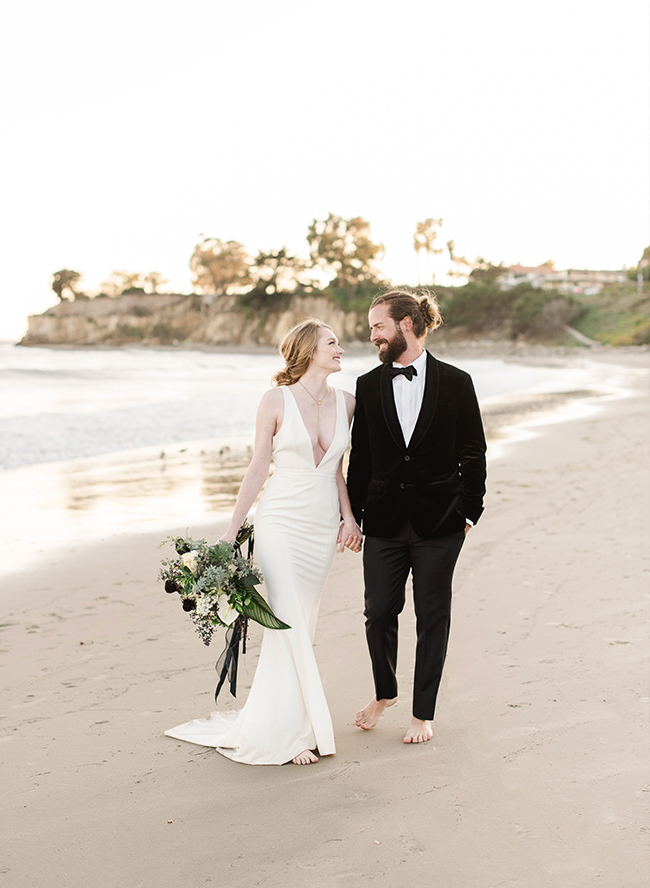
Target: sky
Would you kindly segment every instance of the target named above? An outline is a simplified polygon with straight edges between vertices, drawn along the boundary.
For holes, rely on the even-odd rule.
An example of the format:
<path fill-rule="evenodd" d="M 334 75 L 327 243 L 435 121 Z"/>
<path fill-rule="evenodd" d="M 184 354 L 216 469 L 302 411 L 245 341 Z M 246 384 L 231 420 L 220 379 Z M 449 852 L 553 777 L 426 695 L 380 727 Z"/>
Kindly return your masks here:
<path fill-rule="evenodd" d="M 285 246 L 306 258 L 308 224 L 331 213 L 368 219 L 373 239 L 384 244 L 383 274 L 399 283 L 418 282 L 413 236 L 417 221 L 441 217 L 440 245 L 452 238 L 460 255 L 534 266 L 552 258 L 558 268 L 619 268 L 636 264 L 649 240 L 649 12 L 646 0 L 334 0 L 325 3 L 308 0 L 183 0 L 113 0 L 109 5 L 73 0 L 5 4 L 0 15 L 0 180 L 2 275 L 0 282 L 0 340 L 22 336 L 28 314 L 41 312 L 57 301 L 50 288 L 53 272 L 65 266 L 83 273 L 82 287 L 93 292 L 113 269 L 162 272 L 176 292 L 190 292 L 189 257 L 201 235 L 242 242 L 251 253 Z"/>

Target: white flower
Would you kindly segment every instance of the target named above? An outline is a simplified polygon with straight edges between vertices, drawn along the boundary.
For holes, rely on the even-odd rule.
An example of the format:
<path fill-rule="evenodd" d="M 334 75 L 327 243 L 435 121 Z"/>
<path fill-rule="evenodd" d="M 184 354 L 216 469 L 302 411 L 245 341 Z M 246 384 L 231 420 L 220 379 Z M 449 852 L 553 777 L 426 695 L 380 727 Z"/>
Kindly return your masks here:
<path fill-rule="evenodd" d="M 227 593 L 221 593 L 218 598 L 218 603 L 217 612 L 219 617 L 225 625 L 229 626 L 236 621 L 240 613 L 230 604 Z"/>
<path fill-rule="evenodd" d="M 197 573 L 196 572 L 198 561 L 198 556 L 196 551 L 185 552 L 181 557 L 181 563 L 186 567 L 193 573 Z"/>
<path fill-rule="evenodd" d="M 198 600 L 196 610 L 197 615 L 205 617 L 209 615 L 213 607 L 213 603 L 208 596 L 201 596 Z"/>

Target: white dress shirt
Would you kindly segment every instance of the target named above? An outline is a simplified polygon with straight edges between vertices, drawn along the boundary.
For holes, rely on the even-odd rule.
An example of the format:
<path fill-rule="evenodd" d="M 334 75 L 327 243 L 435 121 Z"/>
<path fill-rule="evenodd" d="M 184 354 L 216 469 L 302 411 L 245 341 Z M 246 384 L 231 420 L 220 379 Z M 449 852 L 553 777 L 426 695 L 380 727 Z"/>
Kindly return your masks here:
<path fill-rule="evenodd" d="M 424 349 L 422 353 L 410 366 L 414 367 L 418 374 L 410 381 L 403 375 L 395 376 L 392 381 L 394 396 L 398 419 L 402 430 L 405 442 L 408 448 L 422 405 L 426 378 L 427 353 Z M 405 366 L 394 361 L 393 367 L 400 367 Z M 473 526 L 473 521 L 466 519 L 468 525 Z"/>
<path fill-rule="evenodd" d="M 404 375 L 395 376 L 392 381 L 394 396 L 398 419 L 401 427 L 406 445 L 408 446 L 414 430 L 423 402 L 426 374 L 427 352 L 423 350 L 422 354 L 410 365 L 414 367 L 418 374 L 409 381 Z M 401 367 L 405 365 L 394 362 L 393 367 Z"/>

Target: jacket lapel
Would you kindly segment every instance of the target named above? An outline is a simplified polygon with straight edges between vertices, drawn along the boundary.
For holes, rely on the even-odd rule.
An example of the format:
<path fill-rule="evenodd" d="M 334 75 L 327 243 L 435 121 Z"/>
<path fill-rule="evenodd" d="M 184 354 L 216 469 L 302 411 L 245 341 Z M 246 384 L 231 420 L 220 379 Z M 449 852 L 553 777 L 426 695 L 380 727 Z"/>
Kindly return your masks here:
<path fill-rule="evenodd" d="M 398 446 L 402 449 L 406 449 L 404 438 L 397 414 L 393 391 L 393 387 L 388 365 L 383 365 L 381 369 L 380 387 L 381 403 L 385 420 L 391 435 Z"/>
<path fill-rule="evenodd" d="M 425 387 L 422 405 L 409 445 L 409 449 L 414 449 L 422 441 L 430 426 L 436 410 L 439 390 L 439 370 L 437 360 L 427 351 L 426 374 Z M 396 412 L 393 401 L 393 408 Z"/>

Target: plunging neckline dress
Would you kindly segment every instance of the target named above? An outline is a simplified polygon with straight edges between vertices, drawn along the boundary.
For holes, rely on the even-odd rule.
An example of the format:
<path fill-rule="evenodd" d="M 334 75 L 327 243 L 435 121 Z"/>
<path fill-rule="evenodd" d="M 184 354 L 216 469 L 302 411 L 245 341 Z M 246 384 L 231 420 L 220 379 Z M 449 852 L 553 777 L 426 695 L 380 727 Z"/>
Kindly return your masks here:
<path fill-rule="evenodd" d="M 283 385 L 284 415 L 281 427 L 273 440 L 274 472 L 264 490 L 255 515 L 255 554 L 265 579 L 264 592 L 276 616 L 291 626 L 288 630 L 265 629 L 256 673 L 243 709 L 212 713 L 211 718 L 194 720 L 165 732 L 168 736 L 216 749 L 226 757 L 247 764 L 284 764 L 306 749 L 318 750 L 321 755 L 335 754 L 335 745 L 331 719 L 312 646 L 322 590 L 333 559 L 339 525 L 339 507 L 336 474 L 340 460 L 349 443 L 349 432 L 344 392 L 336 389 L 336 425 L 333 440 L 319 464 L 315 464 L 312 442 L 292 391 Z"/>

